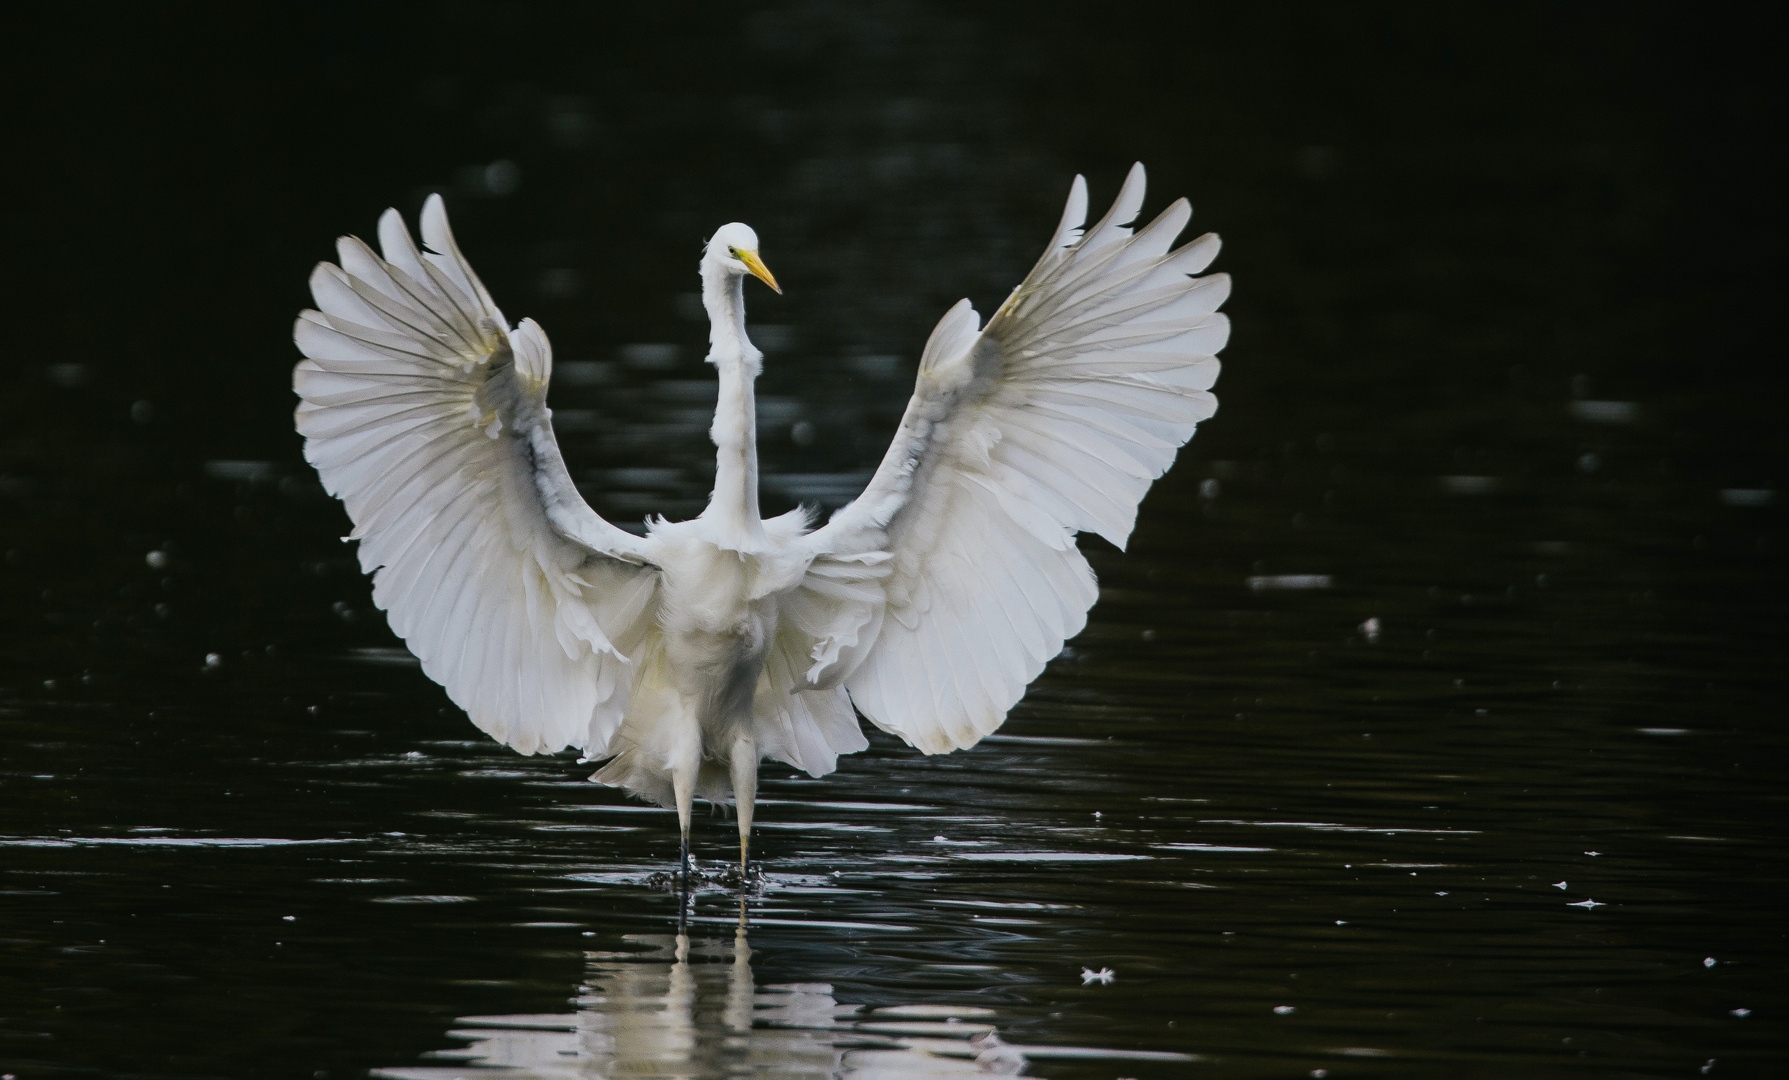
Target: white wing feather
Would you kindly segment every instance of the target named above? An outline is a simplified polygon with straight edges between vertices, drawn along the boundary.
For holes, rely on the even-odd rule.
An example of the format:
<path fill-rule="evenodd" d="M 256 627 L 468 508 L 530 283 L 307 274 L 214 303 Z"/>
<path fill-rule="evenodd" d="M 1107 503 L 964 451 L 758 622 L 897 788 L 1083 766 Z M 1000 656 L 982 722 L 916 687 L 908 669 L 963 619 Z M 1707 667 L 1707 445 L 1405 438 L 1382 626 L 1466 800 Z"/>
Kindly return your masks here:
<path fill-rule="evenodd" d="M 1043 257 L 983 330 L 967 299 L 944 316 L 924 348 L 916 389 L 893 443 L 865 493 L 809 537 L 818 569 L 844 557 L 886 553 L 883 611 L 840 611 L 828 633 L 845 644 L 827 652 L 817 645 L 806 686 L 841 682 L 865 717 L 929 754 L 971 746 L 996 728 L 1042 669 L 1082 627 L 1098 593 L 1094 575 L 1075 543 L 1075 532 L 1094 532 L 1123 548 L 1141 498 L 1217 404 L 1211 392 L 1229 324 L 1216 310 L 1229 293 L 1228 275 L 1192 278 L 1215 258 L 1219 243 L 1212 234 L 1170 251 L 1191 214 L 1181 199 L 1133 236 L 1130 226 L 1144 199 L 1144 172 L 1134 166 L 1109 213 L 1084 233 L 1086 183 L 1077 176 L 1061 223 Z"/>
<path fill-rule="evenodd" d="M 627 658 L 653 623 L 659 572 L 645 562 L 640 540 L 600 519 L 577 493 L 560 456 L 544 401 L 552 367 L 550 343 L 532 319 L 512 330 L 453 241 L 440 196 L 429 197 L 421 219 L 427 251 L 418 250 L 398 213 L 388 210 L 378 223 L 383 259 L 355 237 L 339 241 L 340 266 L 320 263 L 310 280 L 317 309 L 301 313 L 294 338 L 306 358 L 295 368 L 296 418 L 308 458 L 353 519 L 362 569 L 374 575 L 374 599 L 423 667 L 482 729 L 524 754 L 580 746 L 588 757 L 601 757 L 625 710 L 631 680 Z"/>

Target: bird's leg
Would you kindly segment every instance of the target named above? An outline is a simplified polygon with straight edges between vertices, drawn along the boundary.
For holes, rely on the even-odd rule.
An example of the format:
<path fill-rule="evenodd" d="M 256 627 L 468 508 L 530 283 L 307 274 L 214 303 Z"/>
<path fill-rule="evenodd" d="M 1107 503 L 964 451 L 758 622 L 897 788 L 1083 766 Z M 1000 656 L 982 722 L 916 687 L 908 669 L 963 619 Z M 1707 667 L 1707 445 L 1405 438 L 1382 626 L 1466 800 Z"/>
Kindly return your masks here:
<path fill-rule="evenodd" d="M 689 892 L 689 827 L 686 823 L 683 827 L 683 843 L 678 850 L 678 856 L 676 856 L 676 872 L 682 883 L 683 892 Z"/>
<path fill-rule="evenodd" d="M 740 874 L 742 891 L 747 883 L 750 832 L 753 820 L 759 758 L 755 742 L 749 735 L 742 735 L 735 739 L 731 749 L 731 775 L 736 803 L 740 845 Z"/>
<path fill-rule="evenodd" d="M 687 897 L 691 874 L 690 839 L 694 791 L 698 762 L 692 760 L 686 766 L 673 767 L 672 774 L 674 794 L 681 832 L 680 859 L 681 888 Z"/>

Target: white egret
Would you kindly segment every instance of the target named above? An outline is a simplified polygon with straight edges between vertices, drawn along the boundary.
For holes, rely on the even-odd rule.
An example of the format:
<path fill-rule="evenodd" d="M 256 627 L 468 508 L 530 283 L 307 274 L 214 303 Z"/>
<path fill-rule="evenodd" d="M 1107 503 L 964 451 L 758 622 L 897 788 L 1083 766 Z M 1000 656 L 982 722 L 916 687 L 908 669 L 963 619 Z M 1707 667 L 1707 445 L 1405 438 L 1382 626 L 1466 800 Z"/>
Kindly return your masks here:
<path fill-rule="evenodd" d="M 375 601 L 428 673 L 482 730 L 526 755 L 575 747 L 602 766 L 592 778 L 678 810 L 686 876 L 692 800 L 734 801 L 745 870 L 760 759 L 783 761 L 818 778 L 866 744 L 856 713 L 929 755 L 970 747 L 998 728 L 1031 681 L 1083 626 L 1098 589 L 1075 534 L 1090 531 L 1123 548 L 1143 495 L 1215 406 L 1216 354 L 1227 340 L 1228 275 L 1197 277 L 1219 250 L 1213 234 L 1173 248 L 1192 211 L 1183 198 L 1133 234 L 1145 187 L 1139 164 L 1104 217 L 1086 229 L 1086 183 L 1076 177 L 1061 221 L 1039 261 L 984 327 L 967 299 L 950 308 L 924 345 L 915 390 L 890 449 L 863 494 L 816 529 L 811 510 L 760 517 L 753 385 L 763 358 L 746 336 L 744 278 L 754 275 L 775 289 L 750 227 L 729 223 L 709 240 L 699 266 L 720 393 L 711 434 L 718 454 L 710 504 L 692 521 L 650 520 L 642 537 L 605 522 L 577 493 L 555 440 L 546 399 L 552 363 L 548 337 L 532 319 L 511 327 L 455 244 L 440 196 L 426 200 L 420 250 L 395 210 L 379 219 L 382 258 L 356 237 L 339 240 L 340 265 L 320 263 L 309 281 L 317 307 L 297 319 L 296 424 L 327 489 L 345 502 Z"/>

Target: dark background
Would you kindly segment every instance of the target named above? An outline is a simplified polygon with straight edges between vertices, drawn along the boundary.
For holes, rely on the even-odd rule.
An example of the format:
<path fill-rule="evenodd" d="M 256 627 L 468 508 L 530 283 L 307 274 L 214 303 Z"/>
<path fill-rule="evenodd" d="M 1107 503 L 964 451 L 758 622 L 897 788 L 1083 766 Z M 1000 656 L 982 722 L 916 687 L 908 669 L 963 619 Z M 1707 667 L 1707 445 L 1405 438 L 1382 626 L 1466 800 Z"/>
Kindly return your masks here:
<path fill-rule="evenodd" d="M 556 385 L 555 406 L 587 406 L 584 432 L 562 413 L 561 434 L 593 503 L 624 524 L 653 511 L 693 515 L 706 492 L 702 406 L 652 414 L 637 398 L 658 377 L 702 378 L 702 326 L 688 311 L 700 241 L 725 219 L 754 221 L 789 295 L 753 300 L 775 358 L 763 380 L 765 473 L 844 473 L 831 487 L 771 486 L 766 510 L 849 497 L 851 471 L 874 466 L 905 400 L 914 353 L 940 312 L 964 294 L 989 312 L 1030 264 L 1073 171 L 1088 172 L 1099 204 L 1134 159 L 1152 167 L 1151 213 L 1182 192 L 1228 244 L 1220 265 L 1238 279 L 1219 416 L 1188 453 L 1211 460 L 1294 460 L 1336 448 L 1385 482 L 1347 538 L 1302 545 L 1322 570 L 1414 536 L 1397 515 L 1432 516 L 1399 485 L 1431 489 L 1435 473 L 1499 474 L 1504 518 L 1540 509 L 1536 495 L 1587 479 L 1614 518 L 1642 507 L 1675 516 L 1673 545 L 1709 536 L 1718 491 L 1780 489 L 1789 453 L 1778 417 L 1789 379 L 1777 339 L 1784 278 L 1784 162 L 1769 27 L 1738 12 L 1669 5 L 1099 5 L 659 5 L 448 4 L 71 6 L 16 16 L 9 53 L 1 293 L 13 327 L 0 429 L 14 562 L 82 582 L 102 562 L 183 543 L 220 630 L 280 591 L 246 552 L 280 537 L 343 535 L 347 519 L 321 501 L 290 424 L 290 324 L 310 269 L 342 231 L 371 235 L 379 210 L 447 192 L 462 242 L 513 320 L 532 313 L 552 335 L 559 359 L 614 365 L 630 342 L 680 345 L 673 367 L 623 375 L 619 390 Z M 1730 554 L 1757 571 L 1745 595 L 1781 597 L 1778 560 L 1758 529 L 1775 515 L 1738 515 Z M 1637 401 L 1643 423 L 1622 430 L 1575 423 L 1563 409 L 1573 399 Z M 613 469 L 672 463 L 682 482 L 627 493 Z M 1341 498 L 1319 476 L 1286 513 Z M 1781 619 L 1750 607 L 1735 618 L 1775 641 Z M 807 420 L 814 437 L 791 441 L 790 416 Z"/>
<path fill-rule="evenodd" d="M 1072 170 L 1109 186 L 1133 158 L 1153 165 L 1157 191 L 1193 194 L 1205 226 L 1222 229 L 1239 287 L 1226 404 L 1244 394 L 1257 424 L 1301 400 L 1394 426 L 1409 404 L 1529 389 L 1550 394 L 1586 373 L 1599 397 L 1621 398 L 1638 385 L 1671 389 L 1660 407 L 1685 420 L 1684 466 L 1757 487 L 1779 477 L 1783 454 L 1770 423 L 1785 383 L 1774 319 L 1782 281 L 1784 167 L 1772 33 L 1741 10 L 1655 4 L 1357 5 L 1050 5 L 443 4 L 35 7 L 10 19 L 7 69 L 4 293 L 14 327 L 5 429 L 43 442 L 49 456 L 142 446 L 163 455 L 294 459 L 286 399 L 289 317 L 305 301 L 304 276 L 340 231 L 370 232 L 378 210 L 453 185 L 464 168 L 504 158 L 521 166 L 516 196 L 456 207 L 467 242 L 511 308 L 543 316 L 562 354 L 590 354 L 667 328 L 704 231 L 733 216 L 763 222 L 766 250 L 800 262 L 783 316 L 837 342 L 911 350 L 942 304 L 967 291 L 985 306 L 1030 259 L 1030 247 L 979 253 L 970 199 L 1046 228 Z M 541 268 L 577 269 L 577 294 L 545 305 L 526 287 Z M 919 132 L 957 157 L 875 170 L 876 156 L 914 144 Z M 93 382 L 78 396 L 59 392 L 38 371 L 52 361 L 90 364 Z M 870 170 L 815 180 L 803 161 L 851 153 Z M 130 403 L 152 399 L 157 422 L 130 427 Z M 1371 371 L 1323 361 L 1368 350 Z"/>
<path fill-rule="evenodd" d="M 663 389 L 707 377 L 688 302 L 703 237 L 728 219 L 752 222 L 787 295 L 749 294 L 755 335 L 770 355 L 761 386 L 767 510 L 844 500 L 887 443 L 926 332 L 961 295 L 988 313 L 1034 259 L 1078 170 L 1103 207 L 1133 159 L 1150 166 L 1149 214 L 1184 192 L 1236 280 L 1220 407 L 1145 504 L 1129 556 L 1087 540 L 1106 591 L 1090 628 L 1013 715 L 1014 732 L 1117 731 L 1128 758 L 1091 777 L 1079 751 L 1000 748 L 924 762 L 884 739 L 822 785 L 768 789 L 798 801 L 923 784 L 932 803 L 1001 810 L 995 833 L 1113 806 L 1127 783 L 1212 797 L 1211 817 L 1397 821 L 1418 805 L 1485 839 L 1461 863 L 1516 891 L 1569 875 L 1615 906 L 1547 923 L 1436 925 L 1329 955 L 1333 1000 L 1364 1005 L 1311 1046 L 1366 1040 L 1384 997 L 1461 1012 L 1386 1034 L 1407 1075 L 1687 1075 L 1716 1056 L 1738 1075 L 1782 1056 L 1784 580 L 1784 172 L 1780 39 L 1757 8 L 1661 4 L 449 4 L 37 5 L 5 17 L 0 176 L 0 553 L 0 835 L 20 841 L 141 826 L 246 836 L 386 836 L 448 806 L 480 816 L 385 853 L 437 893 L 524 894 L 487 866 L 508 817 L 606 793 L 521 793 L 522 781 L 581 777 L 570 761 L 428 744 L 477 734 L 414 669 L 341 662 L 395 645 L 339 538 L 350 526 L 302 460 L 292 421 L 290 324 L 332 239 L 444 191 L 462 245 L 512 320 L 532 314 L 588 380 L 554 382 L 562 443 L 587 498 L 615 521 L 694 512 L 706 491 L 703 411 Z M 2 893 L 0 1057 L 18 1071 L 297 1076 L 414 1061 L 462 1013 L 560 1010 L 581 954 L 529 950 L 499 913 L 439 922 L 298 890 L 331 934 L 289 963 L 251 922 L 288 910 L 295 865 L 254 853 L 193 867 L 168 854 L 0 847 L 0 871 L 113 875 L 90 891 Z M 1249 1020 L 1211 1019 L 1196 1044 L 1162 1027 L 1182 1001 L 1253 1003 L 1278 946 L 1229 968 L 1185 941 L 1332 902 L 1336 868 L 1370 856 L 1325 833 L 1292 879 L 1268 856 L 1202 903 L 1079 880 L 952 877 L 962 895 L 1075 901 L 1089 914 L 1035 931 L 1039 949 L 1127 935 L 1116 1007 L 1091 1015 L 1049 997 L 1019 945 L 997 958 L 1038 1037 L 1222 1053 L 1214 1075 L 1351 1075 Z M 761 975 L 831 980 L 874 1002 L 945 993 L 915 974 L 927 953 L 768 930 Z M 161 985 L 86 954 L 183 876 L 193 885 L 132 948 L 191 983 Z M 925 894 L 844 837 L 827 858 L 861 859 L 877 902 L 936 924 L 937 955 L 968 949 Z M 409 748 L 510 773 L 423 782 L 399 768 Z M 1334 574 L 1336 589 L 1304 599 L 1250 593 L 1251 574 Z M 593 901 L 622 927 L 664 914 L 625 882 Z M 314 768 L 377 764 L 378 785 L 306 788 Z M 1524 862 L 1617 845 L 1632 856 L 1561 871 Z M 1753 962 L 1713 990 L 1700 983 L 1704 950 Z M 1732 843 L 1681 859 L 1655 833 L 1706 833 Z M 1473 796 L 1436 795 L 1413 778 L 1460 774 Z M 539 860 L 600 862 L 594 849 L 541 846 Z M 763 841 L 770 860 L 810 854 L 785 832 Z M 1506 1027 L 1487 1034 L 1480 995 L 1507 1003 Z M 1374 653 L 1353 628 L 1371 614 L 1387 627 Z M 1636 742 L 1635 731 L 1696 732 L 1679 742 Z M 1588 997 L 1620 982 L 1624 1012 Z"/>

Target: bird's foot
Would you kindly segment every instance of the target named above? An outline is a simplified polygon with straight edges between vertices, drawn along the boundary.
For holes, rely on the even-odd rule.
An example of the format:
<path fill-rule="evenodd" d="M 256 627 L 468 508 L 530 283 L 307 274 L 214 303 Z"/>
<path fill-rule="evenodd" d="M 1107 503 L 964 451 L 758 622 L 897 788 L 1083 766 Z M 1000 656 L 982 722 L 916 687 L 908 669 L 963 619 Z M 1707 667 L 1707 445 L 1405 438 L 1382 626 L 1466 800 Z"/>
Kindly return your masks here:
<path fill-rule="evenodd" d="M 709 880 L 725 888 L 736 890 L 743 889 L 755 891 L 761 888 L 764 882 L 764 871 L 761 863 L 753 861 L 742 867 L 736 864 L 729 864 L 726 869 L 711 875 Z"/>
<path fill-rule="evenodd" d="M 762 886 L 764 875 L 760 862 L 751 862 L 743 875 L 738 864 L 705 867 L 692 858 L 688 867 L 688 888 L 690 892 L 721 889 L 732 890 L 746 889 L 755 891 Z M 658 871 L 648 876 L 646 884 L 655 890 L 674 893 L 682 891 L 684 887 L 683 867 L 679 867 L 666 871 Z"/>

